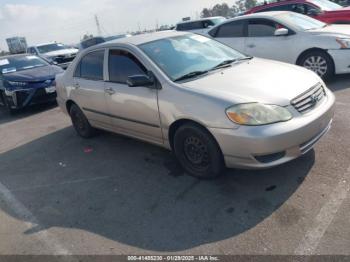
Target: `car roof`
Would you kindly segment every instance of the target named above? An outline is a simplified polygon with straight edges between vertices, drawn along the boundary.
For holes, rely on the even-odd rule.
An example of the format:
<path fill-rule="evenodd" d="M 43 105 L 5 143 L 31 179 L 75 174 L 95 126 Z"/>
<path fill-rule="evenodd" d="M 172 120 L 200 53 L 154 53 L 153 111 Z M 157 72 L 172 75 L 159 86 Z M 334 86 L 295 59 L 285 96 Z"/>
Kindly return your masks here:
<path fill-rule="evenodd" d="M 181 32 L 173 30 L 166 30 L 168 31 L 164 31 L 149 33 L 142 34 L 129 37 L 112 40 L 95 46 L 102 47 L 113 46 L 113 44 L 120 43 L 128 44 L 133 45 L 139 45 L 150 42 L 166 38 L 185 35 L 191 33 L 187 32 Z"/>
<path fill-rule="evenodd" d="M 272 7 L 277 6 L 288 4 L 295 3 L 301 3 L 310 2 L 307 0 L 285 0 L 281 1 L 273 2 L 256 6 L 247 11 L 247 13 L 252 12 L 259 10 L 263 10 L 263 9 Z"/>
<path fill-rule="evenodd" d="M 35 45 L 33 46 L 38 47 L 47 45 L 56 44 L 61 44 L 57 42 L 49 42 L 47 43 L 43 43 Z"/>
<path fill-rule="evenodd" d="M 294 12 L 286 11 L 268 11 L 266 12 L 262 12 L 249 14 L 241 16 L 236 17 L 231 19 L 229 19 L 223 23 L 221 25 L 231 21 L 242 20 L 252 18 L 268 18 L 275 17 L 282 14 L 292 13 Z M 218 26 L 220 26 L 219 24 Z"/>

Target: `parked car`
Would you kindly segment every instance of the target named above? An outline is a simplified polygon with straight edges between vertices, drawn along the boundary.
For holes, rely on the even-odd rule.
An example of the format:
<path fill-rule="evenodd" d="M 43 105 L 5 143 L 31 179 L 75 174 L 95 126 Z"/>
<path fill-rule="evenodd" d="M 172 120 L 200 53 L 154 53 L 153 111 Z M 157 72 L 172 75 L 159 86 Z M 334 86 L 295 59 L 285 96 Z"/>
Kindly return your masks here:
<path fill-rule="evenodd" d="M 215 17 L 211 17 L 195 20 L 184 21 L 177 24 L 175 28 L 175 30 L 180 31 L 190 31 L 194 33 L 203 33 L 209 29 L 209 28 L 221 23 L 225 21 L 227 19 L 226 18 L 219 16 Z"/>
<path fill-rule="evenodd" d="M 94 37 L 84 40 L 80 42 L 79 49 L 80 51 L 95 45 L 106 42 L 106 40 L 102 37 L 98 36 L 100 37 Z"/>
<path fill-rule="evenodd" d="M 126 37 L 130 37 L 132 35 L 126 34 L 119 34 L 121 35 L 117 35 L 105 37 L 98 36 L 100 37 L 95 37 L 91 38 L 81 41 L 79 48 L 80 51 L 95 45 L 100 44 L 105 42 L 114 40 Z"/>
<path fill-rule="evenodd" d="M 4 106 L 11 112 L 28 106 L 34 104 L 53 102 L 56 100 L 55 80 L 55 76 L 63 71 L 60 67 L 50 64 L 42 58 L 36 56 L 25 54 L 20 55 L 15 55 L 0 57 L 0 103 Z"/>
<path fill-rule="evenodd" d="M 249 55 L 259 57 L 277 60 L 302 66 L 315 72 L 320 76 L 326 79 L 331 77 L 334 74 L 339 74 L 350 73 L 350 25 L 329 25 L 315 19 L 302 15 L 291 12 L 275 11 L 242 16 L 230 20 L 212 29 L 208 34 L 215 39 L 233 48 Z"/>
<path fill-rule="evenodd" d="M 53 42 L 55 43 L 42 44 L 34 46 L 28 47 L 27 52 L 27 53 L 36 55 L 44 58 L 48 60 L 53 62 L 65 70 L 74 59 L 79 50 L 75 48 L 70 47 L 60 43 L 57 43 Z"/>
<path fill-rule="evenodd" d="M 213 177 L 220 174 L 224 167 L 265 168 L 275 166 L 299 157 L 309 151 L 314 145 L 330 128 L 333 116 L 334 96 L 318 76 L 306 69 L 280 62 L 248 57 L 218 42 L 203 36 L 190 33 L 171 31 L 165 31 L 156 33 L 140 35 L 104 43 L 81 52 L 65 73 L 57 77 L 57 100 L 62 110 L 71 116 L 73 125 L 80 136 L 87 138 L 93 136 L 96 127 L 143 140 L 173 150 L 180 163 L 189 174 L 199 177 Z"/>
<path fill-rule="evenodd" d="M 343 7 L 340 5 L 330 1 L 326 0 L 287 0 L 285 1 L 280 1 L 255 7 L 246 12 L 246 14 L 271 11 L 289 11 L 296 12 L 302 14 L 307 15 L 323 22 L 331 24 L 350 24 L 350 7 Z"/>

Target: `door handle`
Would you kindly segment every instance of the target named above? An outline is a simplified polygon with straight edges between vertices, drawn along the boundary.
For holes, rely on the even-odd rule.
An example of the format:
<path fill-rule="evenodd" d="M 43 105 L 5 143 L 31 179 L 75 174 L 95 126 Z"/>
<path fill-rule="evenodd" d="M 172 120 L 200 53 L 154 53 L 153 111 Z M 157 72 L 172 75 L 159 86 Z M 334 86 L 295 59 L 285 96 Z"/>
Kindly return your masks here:
<path fill-rule="evenodd" d="M 248 44 L 247 47 L 251 48 L 255 48 L 257 46 L 254 44 Z"/>
<path fill-rule="evenodd" d="M 105 88 L 105 92 L 109 94 L 110 95 L 112 95 L 116 93 L 116 91 L 112 88 Z"/>

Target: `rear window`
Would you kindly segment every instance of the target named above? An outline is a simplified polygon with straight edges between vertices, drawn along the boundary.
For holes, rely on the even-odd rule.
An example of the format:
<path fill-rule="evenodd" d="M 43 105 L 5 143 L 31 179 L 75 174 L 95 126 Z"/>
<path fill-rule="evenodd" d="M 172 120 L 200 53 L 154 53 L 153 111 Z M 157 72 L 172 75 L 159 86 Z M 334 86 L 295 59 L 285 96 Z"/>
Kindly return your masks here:
<path fill-rule="evenodd" d="M 96 51 L 89 53 L 82 58 L 76 69 L 74 76 L 93 80 L 103 80 L 103 72 L 104 54 L 104 50 L 98 50 L 100 51 Z"/>
<path fill-rule="evenodd" d="M 203 29 L 204 27 L 203 21 L 193 21 L 195 22 L 182 23 L 178 24 L 176 28 L 176 30 L 181 31 L 193 30 L 198 29 Z"/>

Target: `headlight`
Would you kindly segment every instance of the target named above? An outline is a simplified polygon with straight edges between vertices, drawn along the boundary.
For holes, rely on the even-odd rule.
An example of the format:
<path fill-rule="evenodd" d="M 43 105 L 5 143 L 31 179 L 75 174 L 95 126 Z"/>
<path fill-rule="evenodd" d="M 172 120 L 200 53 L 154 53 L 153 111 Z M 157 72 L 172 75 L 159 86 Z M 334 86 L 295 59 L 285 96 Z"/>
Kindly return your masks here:
<path fill-rule="evenodd" d="M 336 38 L 337 43 L 341 45 L 339 46 L 343 49 L 350 48 L 350 38 Z"/>
<path fill-rule="evenodd" d="M 25 82 L 9 81 L 6 82 L 13 87 L 23 87 L 27 85 L 27 83 Z"/>
<path fill-rule="evenodd" d="M 245 104 L 241 104 L 233 106 L 227 109 L 226 113 L 229 119 L 235 123 L 242 125 L 249 125 L 253 126 L 264 125 L 279 122 L 287 121 L 292 119 L 292 114 L 285 108 L 280 106 L 274 105 L 269 105 L 257 103 L 249 103 Z"/>

